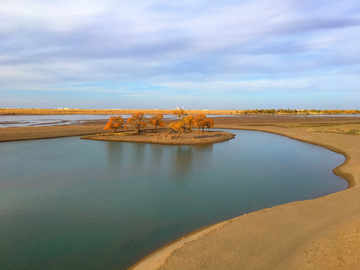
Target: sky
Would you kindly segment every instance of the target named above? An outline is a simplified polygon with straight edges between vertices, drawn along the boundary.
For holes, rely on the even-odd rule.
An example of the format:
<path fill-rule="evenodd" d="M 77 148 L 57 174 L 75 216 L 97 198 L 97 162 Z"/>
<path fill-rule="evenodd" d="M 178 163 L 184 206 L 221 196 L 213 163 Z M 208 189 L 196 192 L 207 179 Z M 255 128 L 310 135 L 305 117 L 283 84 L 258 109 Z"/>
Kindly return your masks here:
<path fill-rule="evenodd" d="M 334 0 L 280 0 L 276 1 L 260 0 L 211 0 L 180 0 L 176 1 L 154 0 L 121 1 L 109 0 L 0 0 L 0 108 L 56 108 L 60 107 L 90 109 L 173 109 L 179 106 L 188 109 L 268 109 L 272 108 L 313 109 L 360 109 L 360 0 Z"/>

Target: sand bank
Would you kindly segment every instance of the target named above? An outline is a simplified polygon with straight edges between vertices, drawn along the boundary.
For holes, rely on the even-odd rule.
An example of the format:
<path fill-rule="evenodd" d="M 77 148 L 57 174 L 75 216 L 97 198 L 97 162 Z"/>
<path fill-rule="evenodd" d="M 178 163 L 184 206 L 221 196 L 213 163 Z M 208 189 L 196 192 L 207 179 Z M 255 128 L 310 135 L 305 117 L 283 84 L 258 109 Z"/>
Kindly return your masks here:
<path fill-rule="evenodd" d="M 81 138 L 82 139 L 96 140 L 107 141 L 126 142 L 149 143 L 157 144 L 174 145 L 197 145 L 210 144 L 217 143 L 229 140 L 235 138 L 235 134 L 227 132 L 219 131 L 207 131 L 203 133 L 198 133 L 194 132 L 190 133 L 183 133 L 177 138 L 175 138 L 175 134 L 169 130 L 162 130 L 156 133 L 152 130 L 147 130 L 139 134 L 135 134 L 127 132 L 118 133 L 112 136 L 102 134 L 94 135 L 88 135 Z"/>
<path fill-rule="evenodd" d="M 294 202 L 247 214 L 209 227 L 192 235 L 172 243 L 164 249 L 151 254 L 135 265 L 132 269 L 325 269 L 360 269 L 360 188 L 360 137 L 342 134 L 314 133 L 296 129 L 289 129 L 270 126 L 251 126 L 217 125 L 217 128 L 232 128 L 262 131 L 274 133 L 309 143 L 320 145 L 334 151 L 345 155 L 346 159 L 345 163 L 334 169 L 335 173 L 343 177 L 350 183 L 347 190 L 312 200 Z"/>
<path fill-rule="evenodd" d="M 27 140 L 36 139 L 55 138 L 73 136 L 77 136 L 98 133 L 103 132 L 104 125 L 94 125 L 72 126 L 68 125 L 66 126 L 53 126 L 31 127 L 18 127 L 0 128 L 0 142 L 10 141 Z"/>

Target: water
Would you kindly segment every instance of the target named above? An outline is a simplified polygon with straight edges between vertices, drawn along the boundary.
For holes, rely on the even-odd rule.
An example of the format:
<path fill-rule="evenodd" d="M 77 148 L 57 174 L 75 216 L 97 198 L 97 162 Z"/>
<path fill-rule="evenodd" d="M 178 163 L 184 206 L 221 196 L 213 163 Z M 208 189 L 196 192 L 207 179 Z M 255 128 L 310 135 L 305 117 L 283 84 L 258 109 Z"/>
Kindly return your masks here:
<path fill-rule="evenodd" d="M 77 137 L 41 140 L 0 143 L 0 269 L 125 269 L 150 252 L 177 238 L 204 226 L 257 210 L 297 200 L 311 199 L 347 188 L 346 181 L 334 175 L 332 169 L 344 162 L 344 157 L 317 146 L 307 144 L 276 135 L 258 132 L 231 130 L 238 135 L 234 140 L 209 146 L 173 146 L 81 140 Z"/>
<path fill-rule="evenodd" d="M 108 120 L 111 115 L 0 115 L 0 127 L 19 127 L 42 126 L 69 125 L 79 125 L 88 122 L 103 120 Z M 321 117 L 325 116 L 338 117 L 360 117 L 360 113 L 359 115 L 299 115 L 291 115 L 291 117 Z M 207 117 L 248 117 L 261 117 L 261 115 L 235 115 L 210 115 Z M 173 115 L 163 115 L 165 119 L 178 119 Z M 122 115 L 123 118 L 127 118 L 132 115 Z M 274 115 L 277 117 L 284 117 L 281 115 Z M 146 116 L 149 117 L 149 115 Z"/>
<path fill-rule="evenodd" d="M 19 127 L 42 126 L 69 125 L 79 125 L 88 122 L 103 120 L 107 120 L 113 115 L 0 115 L 0 127 Z M 175 118 L 173 115 L 164 115 L 164 118 L 169 119 Z M 123 118 L 131 117 L 131 115 L 122 115 Z"/>
<path fill-rule="evenodd" d="M 0 127 L 20 127 L 43 126 L 70 125 L 80 125 L 89 122 L 98 121 L 103 120 L 104 121 L 109 119 L 111 115 L 0 115 Z M 238 115 L 212 115 L 209 117 L 220 117 L 224 116 L 229 117 L 242 117 Z M 163 115 L 165 119 L 179 119 L 173 115 Z M 132 116 L 123 114 L 121 116 L 125 119 Z M 150 118 L 150 115 L 146 115 L 147 118 Z"/>

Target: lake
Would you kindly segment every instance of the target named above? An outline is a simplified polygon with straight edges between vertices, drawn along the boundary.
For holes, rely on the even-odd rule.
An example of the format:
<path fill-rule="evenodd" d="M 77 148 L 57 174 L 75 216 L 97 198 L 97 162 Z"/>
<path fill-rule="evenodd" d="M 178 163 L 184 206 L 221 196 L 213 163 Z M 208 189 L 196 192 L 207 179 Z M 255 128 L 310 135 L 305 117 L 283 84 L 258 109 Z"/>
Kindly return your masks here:
<path fill-rule="evenodd" d="M 125 269 L 152 251 L 186 234 L 202 227 L 247 213 L 288 202 L 315 198 L 346 189 L 347 182 L 332 173 L 332 169 L 344 162 L 345 158 L 324 148 L 272 134 L 250 131 L 230 130 L 237 135 L 234 140 L 207 146 L 174 146 L 82 140 L 77 137 L 0 143 L 0 269 Z"/>

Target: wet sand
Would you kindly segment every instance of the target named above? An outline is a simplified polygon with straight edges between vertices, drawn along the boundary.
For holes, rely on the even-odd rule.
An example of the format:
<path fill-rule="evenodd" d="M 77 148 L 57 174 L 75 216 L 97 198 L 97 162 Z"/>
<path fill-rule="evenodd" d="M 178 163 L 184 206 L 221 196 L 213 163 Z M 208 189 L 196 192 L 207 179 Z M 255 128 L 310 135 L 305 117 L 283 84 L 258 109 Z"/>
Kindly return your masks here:
<path fill-rule="evenodd" d="M 316 119 L 310 117 L 297 118 L 259 117 L 246 121 L 237 117 L 214 118 L 215 128 L 226 128 L 254 130 L 274 133 L 302 141 L 322 146 L 346 156 L 346 161 L 333 171 L 350 182 L 347 190 L 312 200 L 294 202 L 247 214 L 206 228 L 172 243 L 141 260 L 133 269 L 321 269 L 360 269 L 360 136 L 341 134 L 310 132 L 296 128 L 284 128 L 273 126 L 279 123 L 305 122 L 320 123 L 344 122 L 359 123 L 360 120 L 349 117 L 320 117 Z M 99 133 L 104 125 L 90 125 L 86 126 L 66 126 L 26 128 L 0 128 L 0 141 L 43 138 L 81 135 Z"/>

